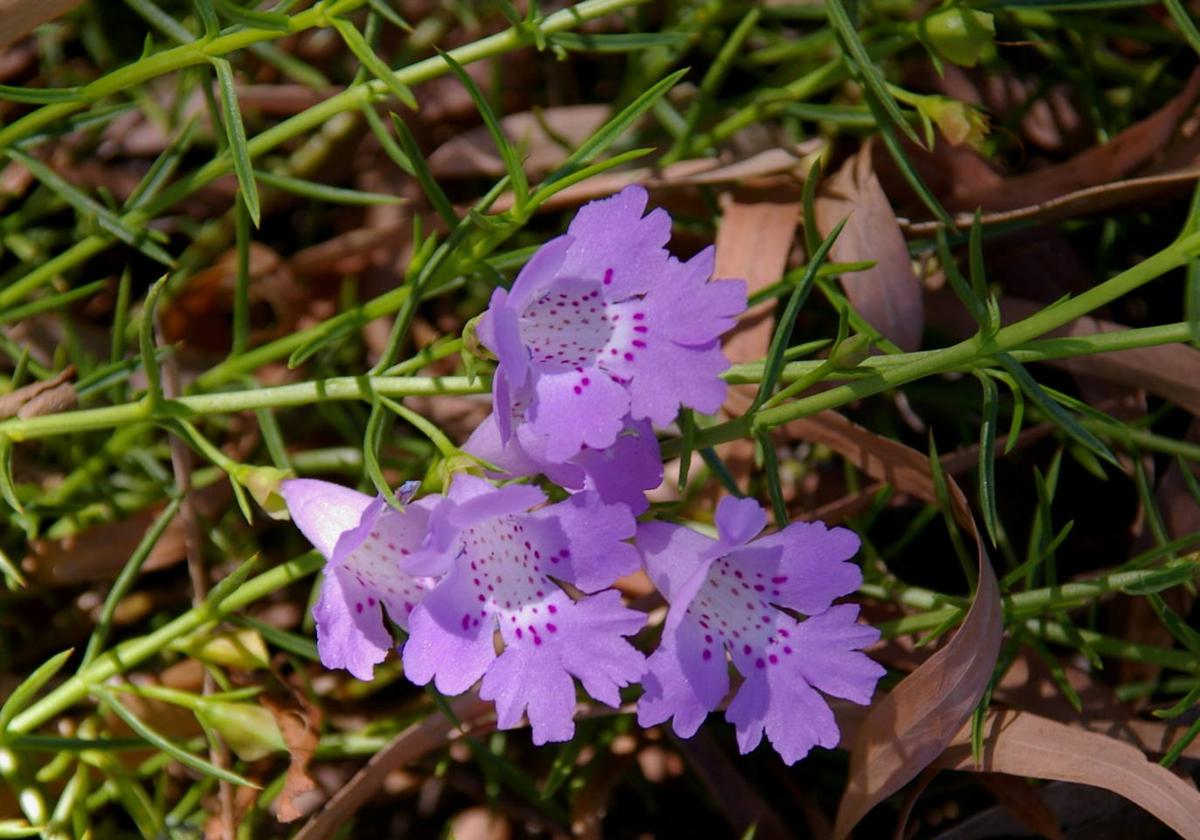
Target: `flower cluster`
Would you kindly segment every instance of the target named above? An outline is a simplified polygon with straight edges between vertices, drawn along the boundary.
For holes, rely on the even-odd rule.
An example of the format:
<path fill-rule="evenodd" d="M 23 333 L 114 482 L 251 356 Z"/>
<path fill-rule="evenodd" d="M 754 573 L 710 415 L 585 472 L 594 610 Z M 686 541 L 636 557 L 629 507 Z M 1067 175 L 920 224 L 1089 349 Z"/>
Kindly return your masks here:
<path fill-rule="evenodd" d="M 470 474 L 456 474 L 444 495 L 428 495 L 397 510 L 383 500 L 318 480 L 285 481 L 281 490 L 296 525 L 328 561 L 315 613 L 321 661 L 367 681 L 395 644 L 384 617 L 406 632 L 401 654 L 406 678 L 457 695 L 479 682 L 480 697 L 494 701 L 501 729 L 529 720 L 535 744 L 572 737 L 577 681 L 589 696 L 616 708 L 622 687 L 642 684 L 637 720 L 646 727 L 672 719 L 675 732 L 686 738 L 730 695 L 730 664 L 743 677 L 725 711 L 743 752 L 753 749 L 765 734 L 786 762 L 797 761 L 814 746 L 833 747 L 839 738 L 835 721 L 820 692 L 866 704 L 883 669 L 861 652 L 879 633 L 857 622 L 857 607 L 833 602 L 858 588 L 862 575 L 850 561 L 859 545 L 853 532 L 820 524 L 795 524 L 755 540 L 767 521 L 762 507 L 750 500 L 723 499 L 716 510 L 717 539 L 675 524 L 634 519 L 649 508 L 645 492 L 661 483 L 662 461 L 654 428 L 671 423 L 681 407 L 714 413 L 725 398 L 720 338 L 747 306 L 743 281 L 712 281 L 712 248 L 683 263 L 666 252 L 671 220 L 662 209 L 646 214 L 645 190 L 635 187 L 582 208 L 565 234 L 537 250 L 508 291 L 496 289 L 477 334 L 499 360 L 493 381 L 494 410 L 463 447 L 500 470 L 492 479 L 542 475 L 571 493 L 556 504 L 532 484 L 498 485 Z M 670 605 L 660 643 L 648 658 L 628 640 L 645 625 L 646 615 L 624 606 L 613 582 L 643 567 Z"/>

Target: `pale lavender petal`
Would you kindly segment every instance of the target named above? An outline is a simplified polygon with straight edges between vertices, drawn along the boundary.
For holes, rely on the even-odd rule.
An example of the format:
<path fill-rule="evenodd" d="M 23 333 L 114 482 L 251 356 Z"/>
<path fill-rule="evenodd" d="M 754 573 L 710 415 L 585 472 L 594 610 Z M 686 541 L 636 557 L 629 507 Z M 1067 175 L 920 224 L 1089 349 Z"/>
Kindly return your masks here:
<path fill-rule="evenodd" d="M 727 547 L 742 545 L 748 542 L 760 533 L 766 524 L 766 516 L 761 506 L 754 499 L 726 496 L 719 501 L 716 511 L 715 519 L 722 544 Z"/>
<path fill-rule="evenodd" d="M 531 434 L 527 425 L 521 428 L 522 434 L 515 436 L 506 444 L 501 443 L 496 417 L 494 413 L 483 420 L 463 446 L 463 451 L 483 459 L 500 468 L 502 472 L 492 477 L 511 478 L 529 476 L 543 473 L 554 483 L 566 489 L 579 490 L 585 486 L 585 473 L 583 468 L 573 463 L 558 464 L 545 461 L 526 449 L 523 442 L 532 438 L 536 444 L 540 442 L 540 449 L 534 449 L 544 457 L 544 443 Z"/>
<path fill-rule="evenodd" d="M 857 553 L 860 543 L 856 534 L 844 528 L 828 528 L 821 522 L 797 523 L 788 526 L 783 530 L 756 540 L 753 546 L 730 553 L 731 558 L 744 569 L 763 576 L 758 580 L 770 588 L 770 602 L 810 615 L 822 612 L 836 599 L 856 591 L 862 580 L 861 569 L 849 560 Z"/>
<path fill-rule="evenodd" d="M 691 529 L 663 522 L 651 521 L 638 525 L 636 544 L 646 570 L 656 588 L 671 605 L 679 604 L 681 611 L 686 609 L 692 599 L 683 597 L 685 584 L 707 565 L 719 547 L 715 541 Z"/>
<path fill-rule="evenodd" d="M 582 470 L 586 477 L 586 486 L 595 490 L 606 503 L 628 505 L 634 515 L 639 515 L 650 507 L 644 493 L 657 487 L 662 483 L 663 469 L 660 449 L 652 428 L 647 421 L 628 424 L 612 446 L 602 450 L 585 448 L 573 460 Z"/>
<path fill-rule="evenodd" d="M 646 614 L 623 606 L 619 592 L 607 590 L 573 603 L 565 613 L 557 641 L 559 659 L 566 670 L 579 679 L 588 695 L 614 708 L 620 705 L 619 689 L 635 683 L 646 672 L 646 657 L 622 637 L 635 635 L 647 622 Z"/>
<path fill-rule="evenodd" d="M 521 270 L 513 284 L 508 299 L 508 304 L 515 312 L 520 312 L 532 301 L 539 297 L 552 287 L 556 279 L 561 276 L 571 276 L 565 269 L 565 261 L 574 241 L 569 234 L 552 239 L 540 247 Z"/>
<path fill-rule="evenodd" d="M 818 693 L 799 675 L 776 669 L 769 672 L 759 672 L 745 679 L 726 711 L 726 719 L 735 725 L 740 752 L 746 754 L 757 746 L 764 733 L 786 764 L 790 765 L 806 756 L 813 746 L 835 748 L 839 740 L 839 731 L 832 711 Z"/>
<path fill-rule="evenodd" d="M 641 186 L 629 186 L 609 198 L 588 203 L 581 208 L 569 226 L 568 233 L 574 240 L 561 269 L 561 275 L 604 282 L 604 299 L 616 301 L 647 292 L 666 268 L 667 253 L 664 247 L 670 237 L 671 223 L 669 215 L 660 208 L 643 217 L 648 198 L 646 191 Z"/>
<path fill-rule="evenodd" d="M 519 389 L 524 386 L 529 372 L 529 355 L 522 343 L 519 327 L 519 311 L 509 305 L 505 289 L 497 288 L 493 292 L 488 309 L 480 322 L 480 329 L 476 331 L 479 338 L 497 357 L 499 365 L 509 386 L 513 389 Z"/>
<path fill-rule="evenodd" d="M 612 445 L 624 426 L 623 421 L 628 409 L 628 397 L 623 388 L 598 369 L 586 369 L 540 376 L 535 385 L 537 400 L 527 416 L 532 431 L 546 439 L 546 456 L 550 461 L 562 462 L 573 458 L 584 445 L 600 450 Z"/>
<path fill-rule="evenodd" d="M 864 705 L 870 702 L 877 683 L 886 670 L 860 651 L 878 641 L 880 634 L 878 629 L 857 622 L 859 607 L 853 604 L 839 604 L 821 614 L 810 617 L 796 628 L 794 638 L 796 648 L 801 654 L 795 661 L 796 670 L 811 684 L 825 693 Z"/>
<path fill-rule="evenodd" d="M 669 340 L 652 341 L 636 355 L 636 370 L 629 373 L 630 413 L 635 419 L 648 418 L 656 425 L 665 426 L 674 420 L 681 405 L 708 414 L 716 413 L 724 402 L 728 388 L 720 376 L 731 365 L 722 352 L 719 341 L 696 347 L 684 347 Z"/>
<path fill-rule="evenodd" d="M 496 657 L 493 642 L 494 619 L 483 608 L 464 578 L 469 573 L 455 567 L 409 616 L 409 638 L 404 647 L 402 656 L 405 674 L 414 684 L 425 685 L 432 679 L 440 692 L 450 695 L 462 693 L 472 686 L 483 674 Z"/>
<path fill-rule="evenodd" d="M 358 679 L 368 681 L 372 679 L 374 666 L 382 662 L 394 645 L 391 635 L 385 627 L 378 608 L 367 611 L 356 611 L 348 605 L 355 603 L 364 604 L 368 595 L 366 588 L 358 584 L 352 574 L 334 568 L 322 581 L 320 595 L 312 613 L 316 621 L 318 651 L 322 664 L 328 668 L 344 668 Z"/>
<path fill-rule="evenodd" d="M 364 512 L 374 501 L 372 497 L 334 483 L 311 479 L 294 479 L 282 482 L 280 491 L 287 505 L 294 523 L 315 548 L 328 560 L 332 555 L 336 544 L 343 533 L 358 527 Z"/>
<path fill-rule="evenodd" d="M 661 723 L 673 717 L 673 729 L 681 737 L 687 738 L 693 736 L 709 712 L 716 710 L 730 689 L 726 658 L 722 647 L 694 621 L 681 621 L 672 632 L 665 632 L 659 646 L 647 661 L 647 673 L 643 680 L 644 694 L 638 699 L 638 723 L 644 727 Z"/>
<path fill-rule="evenodd" d="M 575 734 L 573 716 L 576 704 L 575 686 L 568 672 L 553 660 L 553 654 L 530 645 L 508 646 L 484 676 L 480 691 L 480 698 L 495 701 L 498 729 L 511 729 L 519 726 L 524 715 L 528 714 L 533 744 L 568 741 Z"/>
<path fill-rule="evenodd" d="M 502 443 L 511 440 L 514 434 L 513 421 L 513 398 L 510 386 L 503 370 L 498 370 L 494 373 L 492 386 L 493 396 L 493 414 L 496 418 L 498 432 Z"/>
<path fill-rule="evenodd" d="M 664 276 L 644 301 L 651 329 L 681 345 L 687 346 L 704 345 L 733 328 L 738 317 L 745 311 L 747 303 L 747 286 L 744 280 L 724 280 L 710 281 L 714 264 L 715 249 L 709 246 L 684 264 L 672 259 Z M 688 300 L 688 306 L 671 305 L 671 301 Z"/>
<path fill-rule="evenodd" d="M 536 535 L 543 560 L 543 568 L 550 574 L 587 592 L 593 592 L 609 586 L 619 578 L 636 571 L 639 566 L 638 552 L 632 545 L 624 541 L 634 536 L 637 526 L 628 506 L 604 504 L 596 492 L 582 492 L 566 500 L 530 514 L 530 518 L 550 527 Z"/>

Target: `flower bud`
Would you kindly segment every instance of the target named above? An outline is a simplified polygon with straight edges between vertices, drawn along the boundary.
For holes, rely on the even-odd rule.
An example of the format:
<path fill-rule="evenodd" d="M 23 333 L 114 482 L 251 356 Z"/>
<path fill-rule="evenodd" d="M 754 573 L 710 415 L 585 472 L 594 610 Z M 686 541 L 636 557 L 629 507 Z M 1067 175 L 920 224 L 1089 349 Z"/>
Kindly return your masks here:
<path fill-rule="evenodd" d="M 270 711 L 256 704 L 247 703 L 207 702 L 195 712 L 202 723 L 218 732 L 238 758 L 244 761 L 253 761 L 277 751 L 284 751 L 286 747 L 278 727 Z"/>
<path fill-rule="evenodd" d="M 994 41 L 995 31 L 993 15 L 963 6 L 946 6 L 927 16 L 918 24 L 920 37 L 929 48 L 939 56 L 957 65 L 971 67 L 975 66 L 983 53 Z"/>

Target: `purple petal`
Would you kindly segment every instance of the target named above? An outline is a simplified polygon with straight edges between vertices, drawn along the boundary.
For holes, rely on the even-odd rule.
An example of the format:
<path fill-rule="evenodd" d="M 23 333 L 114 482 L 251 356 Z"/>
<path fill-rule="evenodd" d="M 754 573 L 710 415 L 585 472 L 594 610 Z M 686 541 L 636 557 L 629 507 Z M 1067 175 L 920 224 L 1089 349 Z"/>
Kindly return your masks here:
<path fill-rule="evenodd" d="M 371 497 L 334 483 L 310 479 L 294 479 L 282 482 L 281 493 L 287 505 L 293 521 L 308 540 L 327 559 L 332 557 L 335 545 L 343 533 L 359 526 L 364 512 L 374 501 Z"/>
<path fill-rule="evenodd" d="M 366 681 L 373 679 L 373 668 L 386 658 L 394 643 L 382 620 L 379 609 L 356 611 L 351 605 L 365 603 L 368 596 L 366 588 L 357 584 L 352 574 L 334 568 L 321 583 L 320 596 L 312 612 L 316 621 L 318 651 L 322 664 L 328 668 L 344 668 L 357 678 Z"/>
<path fill-rule="evenodd" d="M 705 569 L 719 547 L 715 541 L 691 529 L 668 523 L 652 521 L 639 524 L 636 545 L 649 576 L 668 603 L 679 604 L 682 611 L 691 603 L 690 598 L 685 599 L 685 584 L 699 572 Z"/>
<path fill-rule="evenodd" d="M 586 477 L 586 486 L 597 491 L 605 503 L 627 505 L 636 517 L 650 507 L 644 493 L 659 486 L 664 475 L 660 449 L 652 428 L 647 421 L 630 424 L 619 436 L 613 446 L 600 450 L 586 448 L 572 461 L 581 467 Z"/>
<path fill-rule="evenodd" d="M 565 261 L 574 241 L 569 234 L 552 239 L 539 248 L 522 269 L 514 282 L 508 298 L 508 306 L 518 313 L 524 310 L 526 306 L 546 292 L 553 284 L 557 277 L 571 274 L 565 270 Z"/>
<path fill-rule="evenodd" d="M 802 652 L 795 663 L 798 672 L 811 684 L 825 693 L 863 705 L 869 703 L 878 681 L 886 670 L 860 650 L 877 642 L 881 634 L 878 629 L 857 622 L 859 607 L 853 604 L 841 604 L 832 607 L 824 613 L 812 616 L 800 624 L 795 634 L 796 648 Z"/>
<path fill-rule="evenodd" d="M 590 696 L 614 708 L 620 705 L 619 689 L 634 683 L 646 672 L 646 657 L 623 638 L 638 633 L 646 623 L 646 614 L 623 606 L 618 591 L 607 590 L 578 601 L 568 610 L 557 640 L 560 660 L 564 668 L 579 679 Z"/>
<path fill-rule="evenodd" d="M 661 207 L 642 218 L 649 197 L 641 186 L 631 186 L 608 198 L 591 202 L 581 208 L 569 226 L 568 233 L 574 240 L 560 271 L 561 275 L 604 282 L 604 299 L 616 301 L 647 292 L 662 274 L 666 265 L 667 253 L 664 247 L 670 237 L 671 219 Z"/>
<path fill-rule="evenodd" d="M 405 674 L 414 684 L 425 685 L 432 679 L 440 692 L 453 696 L 466 691 L 481 677 L 496 657 L 493 642 L 494 619 L 482 609 L 471 591 L 461 569 L 454 568 L 409 616 L 409 638 L 404 647 L 402 656 Z"/>
<path fill-rule="evenodd" d="M 519 311 L 508 304 L 508 296 L 504 289 L 496 288 L 494 292 L 477 334 L 482 342 L 496 355 L 505 380 L 512 389 L 519 389 L 524 386 L 529 372 L 529 355 L 522 342 L 519 330 Z"/>
<path fill-rule="evenodd" d="M 501 442 L 495 413 L 488 416 L 475 430 L 463 446 L 463 451 L 483 459 L 501 468 L 502 473 L 492 477 L 507 478 L 530 476 L 543 473 L 556 484 L 568 490 L 581 490 L 585 483 L 584 469 L 572 463 L 557 464 L 546 462 L 526 449 L 523 442 L 532 439 L 536 445 L 534 451 L 544 456 L 544 442 L 534 436 L 527 426 L 520 427 L 521 434 L 514 436 L 506 445 Z"/>
<path fill-rule="evenodd" d="M 839 731 L 831 709 L 805 680 L 781 669 L 757 672 L 745 680 L 727 709 L 726 719 L 735 725 L 740 752 L 746 754 L 758 745 L 764 732 L 786 764 L 790 765 L 806 756 L 814 745 L 832 749 L 839 742 Z"/>
<path fill-rule="evenodd" d="M 602 450 L 613 444 L 624 426 L 623 420 L 628 410 L 629 400 L 624 388 L 596 368 L 585 368 L 580 371 L 543 375 L 535 383 L 537 401 L 527 416 L 532 431 L 546 439 L 546 457 L 553 462 L 564 462 L 574 457 L 584 445 Z"/>
<path fill-rule="evenodd" d="M 673 729 L 681 737 L 687 738 L 693 736 L 708 713 L 717 709 L 729 690 L 727 663 L 723 648 L 694 621 L 682 621 L 669 633 L 665 632 L 660 645 L 647 661 L 647 674 L 643 679 L 644 693 L 638 701 L 638 723 L 644 727 L 660 723 L 673 717 Z"/>
<path fill-rule="evenodd" d="M 638 551 L 625 541 L 635 535 L 637 525 L 627 505 L 605 505 L 595 492 L 582 492 L 564 501 L 531 514 L 530 518 L 540 521 L 553 528 L 539 537 L 539 546 L 543 557 L 549 559 L 545 569 L 554 576 L 576 586 L 586 592 L 593 592 L 611 585 L 618 578 L 636 571 L 639 565 Z"/>
<path fill-rule="evenodd" d="M 645 299 L 649 320 L 655 331 L 681 345 L 688 346 L 705 345 L 730 330 L 747 307 L 747 286 L 744 280 L 708 281 L 713 271 L 715 249 L 709 246 L 684 264 L 672 259 L 662 280 Z M 671 300 L 688 300 L 689 306 L 670 306 Z"/>
<path fill-rule="evenodd" d="M 761 574 L 770 581 L 772 603 L 796 610 L 805 615 L 812 615 L 826 611 L 834 600 L 854 592 L 861 585 L 862 573 L 858 566 L 849 561 L 857 552 L 860 542 L 856 534 L 844 528 L 828 528 L 821 522 L 802 523 L 796 522 L 779 532 L 762 537 L 748 547 L 731 553 L 730 558 L 748 571 Z"/>
<path fill-rule="evenodd" d="M 684 347 L 670 340 L 651 341 L 635 356 L 636 368 L 630 370 L 630 415 L 636 419 L 648 418 L 657 426 L 666 426 L 674 420 L 681 405 L 709 414 L 716 413 L 724 402 L 728 387 L 719 375 L 730 367 L 717 340 L 697 347 Z"/>
<path fill-rule="evenodd" d="M 498 729 L 517 728 L 526 712 L 531 725 L 533 744 L 568 741 L 574 735 L 575 686 L 566 670 L 552 661 L 554 656 L 530 644 L 507 647 L 483 678 L 480 693 L 482 699 L 495 701 Z"/>
<path fill-rule="evenodd" d="M 763 509 L 754 499 L 727 496 L 721 499 L 717 507 L 715 518 L 722 544 L 727 547 L 746 544 L 763 530 L 766 523 L 766 517 Z"/>

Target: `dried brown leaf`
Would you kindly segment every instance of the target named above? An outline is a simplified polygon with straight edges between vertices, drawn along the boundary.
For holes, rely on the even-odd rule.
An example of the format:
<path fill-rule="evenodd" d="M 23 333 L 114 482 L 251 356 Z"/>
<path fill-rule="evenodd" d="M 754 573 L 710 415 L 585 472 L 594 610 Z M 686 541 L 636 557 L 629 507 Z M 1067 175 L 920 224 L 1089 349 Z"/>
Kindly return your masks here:
<path fill-rule="evenodd" d="M 841 281 L 848 297 L 860 314 L 886 337 L 905 350 L 912 351 L 920 346 L 924 317 L 920 283 L 913 271 L 911 259 L 897 218 L 872 166 L 870 144 L 846 161 L 821 188 L 816 203 L 817 225 L 825 236 L 843 219 L 849 219 L 829 254 L 834 262 L 873 260 L 876 265 L 865 271 L 843 275 Z"/>
<path fill-rule="evenodd" d="M 20 413 L 30 405 L 35 404 L 38 398 L 67 384 L 75 375 L 75 367 L 71 365 L 50 379 L 34 382 L 16 389 L 0 397 L 0 419 L 9 418 L 15 416 L 33 416 Z M 75 394 L 72 387 L 71 394 Z"/>
<path fill-rule="evenodd" d="M 289 753 L 290 761 L 283 786 L 275 802 L 274 808 L 278 820 L 285 823 L 293 821 L 303 816 L 307 811 L 299 806 L 296 800 L 302 795 L 317 788 L 307 769 L 318 743 L 321 717 L 319 710 L 305 701 L 302 695 L 296 691 L 294 697 L 300 705 L 286 703 L 273 697 L 264 695 L 259 697 L 260 703 L 270 711 L 275 720 Z"/>
<path fill-rule="evenodd" d="M 848 785 L 839 807 L 833 837 L 844 837 L 870 809 L 913 779 L 943 751 L 975 708 L 989 680 L 997 658 L 1002 635 L 1002 613 L 997 582 L 981 543 L 978 539 L 978 581 L 974 601 L 953 637 L 871 708 L 856 735 L 851 753 Z M 789 424 L 786 431 L 806 439 L 824 443 L 873 477 L 926 500 L 936 501 L 936 492 L 926 456 L 900 443 L 877 435 L 830 411 Z M 974 521 L 965 497 L 951 476 L 946 476 L 951 507 L 958 522 L 971 536 L 976 536 Z"/>
<path fill-rule="evenodd" d="M 980 766 L 975 766 L 971 753 L 971 727 L 967 723 L 955 736 L 947 750 L 936 762 L 937 766 L 961 770 L 1006 773 L 1011 775 L 1076 782 L 1113 791 L 1143 807 L 1187 840 L 1200 839 L 1200 795 L 1194 787 L 1165 768 L 1149 761 L 1137 748 L 1105 735 L 1072 727 L 1029 712 L 999 709 L 988 712 L 984 725 L 984 746 Z"/>
<path fill-rule="evenodd" d="M 30 33 L 38 26 L 62 15 L 79 5 L 82 0 L 0 0 L 0 49 Z"/>

